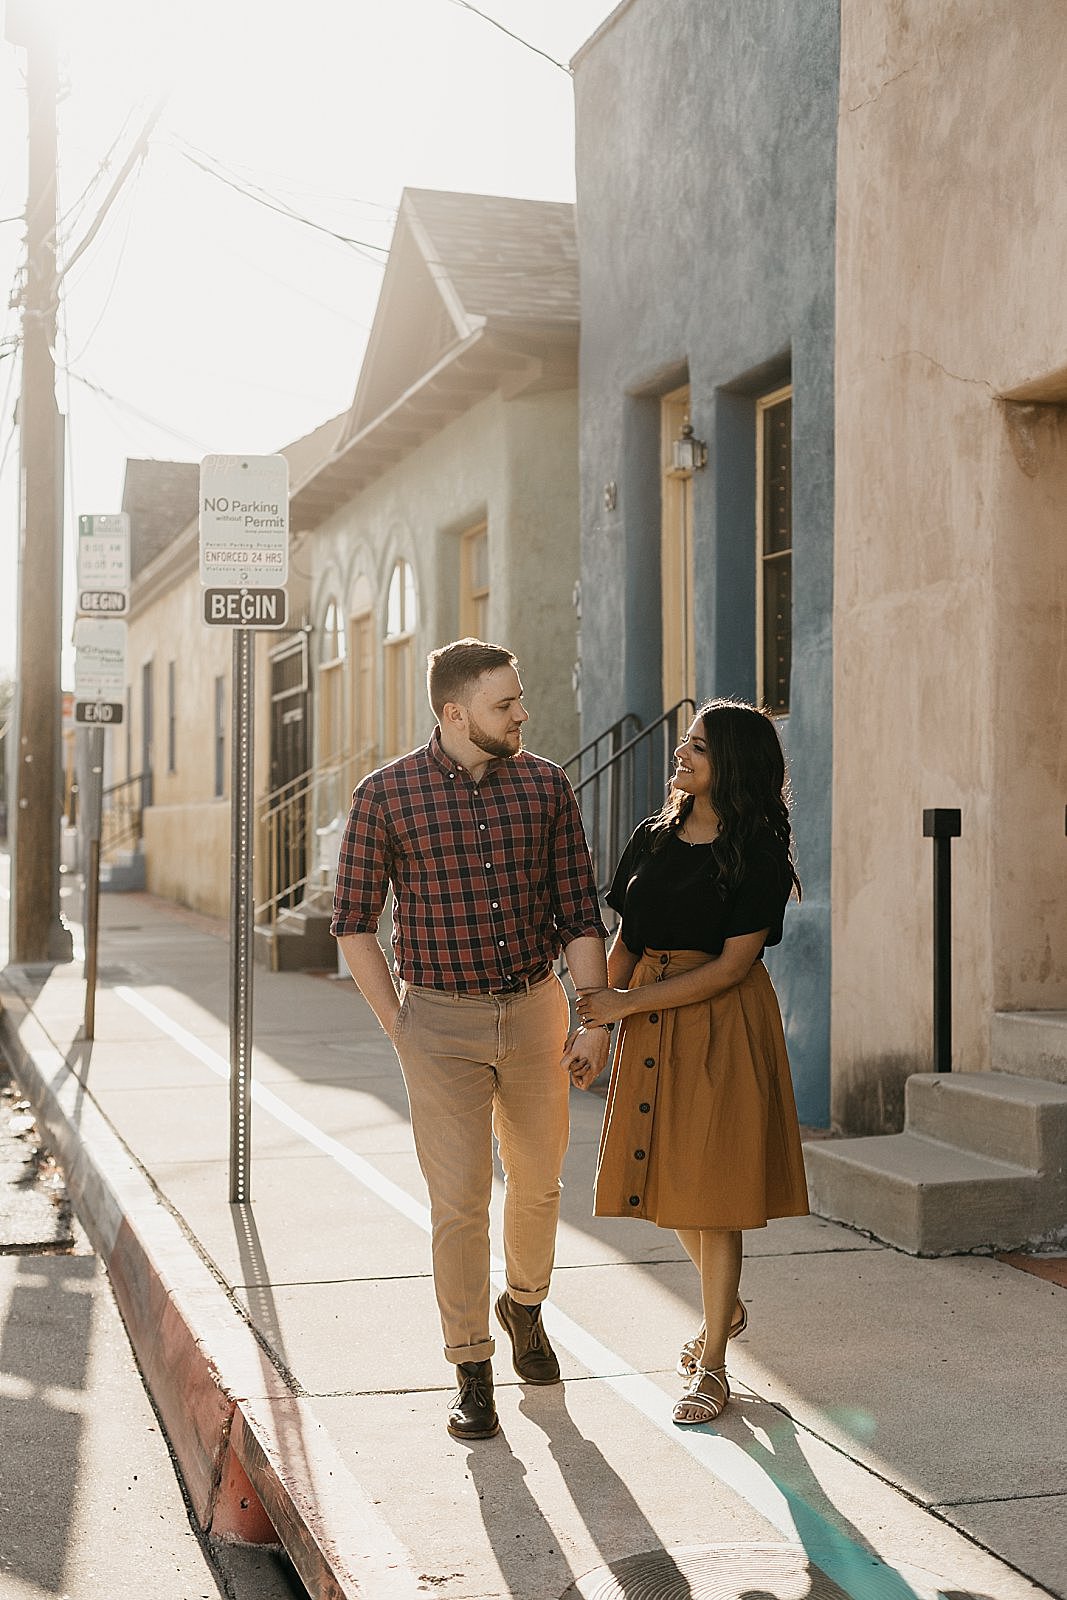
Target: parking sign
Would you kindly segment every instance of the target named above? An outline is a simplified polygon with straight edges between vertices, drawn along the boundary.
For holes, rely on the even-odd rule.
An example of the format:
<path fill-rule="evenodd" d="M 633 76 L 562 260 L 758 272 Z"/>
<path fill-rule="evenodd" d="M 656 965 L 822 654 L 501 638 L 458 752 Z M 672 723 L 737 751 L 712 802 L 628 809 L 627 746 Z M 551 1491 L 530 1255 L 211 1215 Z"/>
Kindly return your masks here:
<path fill-rule="evenodd" d="M 283 587 L 287 581 L 289 532 L 288 463 L 284 456 L 209 455 L 202 460 L 200 474 L 200 580 L 203 587 L 242 589 Z"/>

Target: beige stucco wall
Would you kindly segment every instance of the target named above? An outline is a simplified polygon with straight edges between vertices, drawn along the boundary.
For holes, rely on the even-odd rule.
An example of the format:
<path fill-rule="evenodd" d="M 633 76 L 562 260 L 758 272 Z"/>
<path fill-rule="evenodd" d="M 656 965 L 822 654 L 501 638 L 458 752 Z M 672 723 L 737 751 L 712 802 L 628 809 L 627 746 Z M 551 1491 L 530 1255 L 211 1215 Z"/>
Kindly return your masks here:
<path fill-rule="evenodd" d="M 374 597 L 379 647 L 385 632 L 388 582 L 397 558 L 411 562 L 417 582 L 418 618 L 415 646 L 415 740 L 427 739 L 434 722 L 422 687 L 427 651 L 457 636 L 459 629 L 459 533 L 483 519 L 488 523 L 490 572 L 489 637 L 517 653 L 531 716 L 526 735 L 528 748 L 560 761 L 578 747 L 578 722 L 571 680 L 576 632 L 573 592 L 578 570 L 577 396 L 571 389 L 508 399 L 492 395 L 421 446 L 328 519 L 308 540 L 316 644 L 329 599 L 340 599 L 348 617 L 359 578 L 367 579 Z M 384 721 L 381 673 L 378 677 L 379 749 Z"/>
<path fill-rule="evenodd" d="M 146 862 L 146 885 L 149 891 L 190 907 L 206 915 L 227 919 L 230 913 L 231 812 L 228 798 L 176 806 L 156 805 L 144 813 L 144 846 Z"/>
<path fill-rule="evenodd" d="M 1060 405 L 1025 406 L 1007 396 L 1067 403 L 1067 299 L 1062 292 L 1067 190 L 1061 138 L 1067 122 L 1067 65 L 1061 0 L 863 0 L 844 0 L 837 239 L 833 870 L 833 1117 L 850 1132 L 897 1125 L 904 1076 L 931 1066 L 931 844 L 921 836 L 923 807 L 961 807 L 963 836 L 953 846 L 955 1064 L 972 1070 L 990 1067 L 989 1032 L 994 1010 L 1067 1006 L 1064 678 L 1067 673 L 1067 425 Z"/>
<path fill-rule="evenodd" d="M 144 851 L 147 889 L 209 915 L 228 916 L 230 887 L 230 817 L 233 630 L 204 624 L 195 532 L 180 535 L 174 549 L 156 560 L 134 592 L 127 647 L 127 679 L 132 689 L 129 745 L 122 730 L 116 730 L 115 782 L 127 774 L 126 749 L 130 754 L 130 773 L 141 771 L 143 714 L 142 691 L 144 663 L 153 662 L 153 802 L 144 815 Z M 270 652 L 287 634 L 273 632 L 253 633 L 255 655 L 254 795 L 258 803 L 269 786 Z M 226 734 L 223 798 L 215 798 L 215 679 L 223 678 Z M 169 661 L 176 662 L 177 712 L 174 771 L 168 771 L 167 670 Z M 307 606 L 306 585 L 290 565 L 289 620 L 299 626 Z M 254 892 L 258 900 L 263 891 L 263 848 L 257 838 L 254 861 Z"/>

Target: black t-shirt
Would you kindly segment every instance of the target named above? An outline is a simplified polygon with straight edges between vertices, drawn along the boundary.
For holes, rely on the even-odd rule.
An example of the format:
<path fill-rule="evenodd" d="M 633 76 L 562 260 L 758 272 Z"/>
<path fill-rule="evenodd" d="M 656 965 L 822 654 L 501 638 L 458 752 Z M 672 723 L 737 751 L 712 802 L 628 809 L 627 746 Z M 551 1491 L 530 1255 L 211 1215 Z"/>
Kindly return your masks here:
<path fill-rule="evenodd" d="M 769 929 L 766 945 L 775 945 L 781 941 L 784 910 L 793 884 L 782 848 L 769 832 L 755 839 L 746 854 L 744 875 L 732 892 L 715 880 L 713 844 L 689 845 L 674 832 L 651 834 L 651 819 L 644 820 L 633 834 L 619 863 L 606 902 L 622 916 L 621 938 L 629 951 L 639 955 L 646 949 L 670 950 L 691 949 L 718 956 L 728 938 Z"/>

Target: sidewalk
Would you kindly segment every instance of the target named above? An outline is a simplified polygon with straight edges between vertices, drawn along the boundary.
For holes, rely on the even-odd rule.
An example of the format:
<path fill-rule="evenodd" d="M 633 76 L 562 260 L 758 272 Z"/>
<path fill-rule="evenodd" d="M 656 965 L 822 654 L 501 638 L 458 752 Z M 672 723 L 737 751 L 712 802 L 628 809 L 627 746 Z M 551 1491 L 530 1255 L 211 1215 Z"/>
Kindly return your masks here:
<path fill-rule="evenodd" d="M 715 1427 L 684 1431 L 670 1424 L 674 1355 L 699 1319 L 695 1277 L 673 1237 L 640 1222 L 592 1220 L 589 1194 L 603 1099 L 575 1094 L 553 1303 L 545 1318 L 562 1361 L 564 1385 L 538 1391 L 513 1378 L 505 1342 L 495 1360 L 502 1434 L 463 1446 L 443 1428 L 452 1374 L 443 1361 L 430 1275 L 425 1205 L 396 1058 L 352 986 L 335 978 L 256 972 L 252 1203 L 228 1205 L 228 948 L 223 930 L 144 895 L 104 896 L 95 1044 L 79 1040 L 84 992 L 80 966 L 7 970 L 0 981 L 2 1040 L 67 1172 L 73 1199 L 104 1261 L 202 1526 L 252 1540 L 280 1537 L 313 1597 L 441 1595 L 446 1600 L 519 1600 L 646 1595 L 882 1600 L 1067 1595 L 1067 1288 L 984 1257 L 914 1260 L 820 1219 L 796 1219 L 747 1235 L 743 1285 L 751 1326 L 729 1351 L 735 1402 Z"/>

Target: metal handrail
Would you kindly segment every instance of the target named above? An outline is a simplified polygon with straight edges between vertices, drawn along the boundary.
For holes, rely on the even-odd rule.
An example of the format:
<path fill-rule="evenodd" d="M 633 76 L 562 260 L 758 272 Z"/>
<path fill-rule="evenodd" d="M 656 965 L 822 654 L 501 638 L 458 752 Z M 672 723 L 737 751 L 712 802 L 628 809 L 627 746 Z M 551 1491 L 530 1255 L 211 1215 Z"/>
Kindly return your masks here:
<path fill-rule="evenodd" d="M 320 833 L 347 809 L 347 796 L 354 784 L 377 764 L 377 746 L 367 745 L 322 767 L 309 769 L 267 794 L 260 803 L 257 815 L 261 859 L 265 862 L 266 890 L 255 904 L 256 920 L 273 928 L 282 912 L 301 903 L 311 890 L 328 888 L 316 857 Z M 313 882 L 317 872 L 323 881 Z"/>
<path fill-rule="evenodd" d="M 146 771 L 128 777 L 102 790 L 101 835 L 100 847 L 102 860 L 109 860 L 121 850 L 137 845 L 143 837 L 143 812 L 151 802 L 151 773 Z"/>
<path fill-rule="evenodd" d="M 571 769 L 577 766 L 578 770 L 574 775 L 576 779 L 581 776 L 581 765 L 587 755 L 593 753 L 594 763 L 598 760 L 596 750 L 606 740 L 610 740 L 612 753 L 618 752 L 619 740 L 630 724 L 636 732 L 642 728 L 641 719 L 634 713 L 626 713 L 608 728 L 588 741 L 562 763 L 563 768 L 571 776 Z"/>
<path fill-rule="evenodd" d="M 695 711 L 695 701 L 685 697 L 619 747 L 606 760 L 572 784 L 583 815 L 598 888 L 602 896 L 608 891 L 617 861 L 639 820 L 659 809 L 668 782 L 673 750 L 679 738 L 682 713 Z"/>

